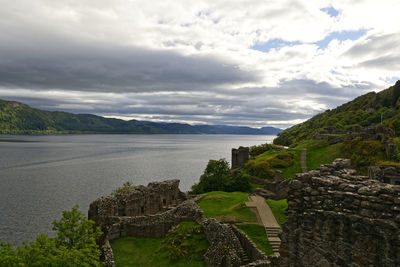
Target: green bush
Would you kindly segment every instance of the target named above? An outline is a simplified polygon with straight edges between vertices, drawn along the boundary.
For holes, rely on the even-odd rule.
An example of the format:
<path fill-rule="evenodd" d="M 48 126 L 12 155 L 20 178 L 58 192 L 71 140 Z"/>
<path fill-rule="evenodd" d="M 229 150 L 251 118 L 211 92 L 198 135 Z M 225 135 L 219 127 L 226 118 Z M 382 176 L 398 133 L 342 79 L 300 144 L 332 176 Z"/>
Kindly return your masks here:
<path fill-rule="evenodd" d="M 118 189 L 113 190 L 112 194 L 115 195 L 119 193 L 125 192 L 131 190 L 135 188 L 135 186 L 130 182 L 128 181 L 124 183 L 122 187 L 116 188 Z"/>
<path fill-rule="evenodd" d="M 53 267 L 64 266 L 68 267 L 83 266 L 104 266 L 100 259 L 100 251 L 97 246 L 96 241 L 102 234 L 99 228 L 93 228 L 94 222 L 86 219 L 76 206 L 70 211 L 64 211 L 61 221 L 53 221 L 53 230 L 57 231 L 56 238 L 51 238 L 44 234 L 37 236 L 36 241 L 24 244 L 15 250 L 7 243 L 0 243 L 0 266 L 14 267 L 21 266 L 49 266 Z"/>
<path fill-rule="evenodd" d="M 174 229 L 168 233 L 162 242 L 162 246 L 159 252 L 166 252 L 169 259 L 174 260 L 179 260 L 187 255 L 196 260 L 203 260 L 203 255 L 206 251 L 209 245 L 202 230 L 201 225 L 195 222 L 183 222 Z M 200 247 L 199 242 L 201 242 L 201 246 Z"/>
<path fill-rule="evenodd" d="M 234 192 L 238 191 L 245 192 L 250 192 L 251 190 L 251 185 L 248 178 L 248 175 L 242 172 L 240 172 L 240 173 L 236 175 L 237 176 L 228 181 L 228 183 L 226 186 L 226 191 L 229 192 Z"/>
<path fill-rule="evenodd" d="M 245 165 L 244 167 L 244 171 L 248 174 L 252 176 L 258 177 L 264 179 L 272 179 L 274 176 L 274 172 L 271 168 L 270 164 L 266 161 L 260 161 L 258 162 L 253 160 L 249 160 Z"/>
<path fill-rule="evenodd" d="M 266 144 L 251 146 L 249 150 L 249 152 L 250 156 L 255 157 L 259 155 L 264 153 L 264 152 L 273 150 L 274 151 L 279 151 L 283 149 L 281 146 L 279 146 L 271 144 L 266 143 Z"/>
<path fill-rule="evenodd" d="M 239 173 L 236 177 L 232 177 L 228 162 L 224 158 L 219 160 L 210 160 L 203 174 L 201 175 L 199 183 L 193 185 L 191 193 L 196 194 L 200 194 L 213 191 L 223 191 L 228 192 L 239 191 L 248 192 L 251 190 L 251 186 L 246 175 Z"/>
<path fill-rule="evenodd" d="M 272 168 L 286 168 L 294 164 L 295 160 L 295 154 L 291 152 L 287 153 L 279 154 L 278 155 L 272 158 L 267 161 Z"/>
<path fill-rule="evenodd" d="M 356 167 L 361 172 L 365 173 L 368 166 L 373 165 L 385 158 L 385 151 L 384 144 L 379 141 L 363 141 L 361 137 L 357 137 L 351 140 L 345 140 L 341 149 L 344 156 L 351 159 L 352 165 Z"/>

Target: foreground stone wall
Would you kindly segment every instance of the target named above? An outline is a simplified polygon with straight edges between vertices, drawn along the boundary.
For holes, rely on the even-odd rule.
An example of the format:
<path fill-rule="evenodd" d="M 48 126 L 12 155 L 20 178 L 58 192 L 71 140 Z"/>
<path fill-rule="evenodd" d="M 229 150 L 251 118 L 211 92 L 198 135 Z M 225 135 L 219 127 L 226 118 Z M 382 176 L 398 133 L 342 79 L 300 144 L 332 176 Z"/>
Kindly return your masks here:
<path fill-rule="evenodd" d="M 315 171 L 297 175 L 289 184 L 287 221 L 283 226 L 282 241 L 280 251 L 279 266 L 400 266 L 400 186 L 386 184 L 360 176 L 356 176 L 354 170 L 350 170 L 350 161 L 337 159 L 332 165 L 323 165 Z"/>

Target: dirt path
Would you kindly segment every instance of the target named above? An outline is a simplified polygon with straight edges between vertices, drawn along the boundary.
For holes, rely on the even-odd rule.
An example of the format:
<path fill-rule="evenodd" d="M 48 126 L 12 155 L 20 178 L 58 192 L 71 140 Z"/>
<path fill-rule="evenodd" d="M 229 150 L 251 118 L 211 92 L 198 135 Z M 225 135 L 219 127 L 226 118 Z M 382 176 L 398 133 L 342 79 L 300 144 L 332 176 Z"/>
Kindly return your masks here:
<path fill-rule="evenodd" d="M 279 254 L 279 249 L 281 241 L 278 235 L 279 230 L 280 232 L 280 227 L 275 218 L 270 208 L 263 197 L 256 195 L 249 195 L 249 201 L 245 204 L 250 208 L 254 208 L 256 209 L 263 226 L 265 227 L 267 237 L 272 247 L 274 254 Z"/>
<path fill-rule="evenodd" d="M 302 149 L 301 154 L 300 165 L 301 163 L 302 172 L 304 173 L 308 171 L 307 166 L 307 162 L 306 164 L 307 160 L 306 161 L 307 153 L 307 149 Z"/>

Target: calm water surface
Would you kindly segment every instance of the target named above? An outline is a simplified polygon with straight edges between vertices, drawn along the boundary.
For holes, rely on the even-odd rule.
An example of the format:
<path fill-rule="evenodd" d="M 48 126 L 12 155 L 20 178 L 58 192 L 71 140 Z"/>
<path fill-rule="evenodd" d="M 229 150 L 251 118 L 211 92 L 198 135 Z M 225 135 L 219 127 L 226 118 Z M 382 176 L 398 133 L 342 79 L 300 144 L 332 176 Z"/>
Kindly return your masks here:
<path fill-rule="evenodd" d="M 231 147 L 247 146 L 271 142 L 275 136 L 217 135 L 68 135 L 46 136 L 0 136 L 0 176 L 0 242 L 9 242 L 17 246 L 23 241 L 32 241 L 40 233 L 51 234 L 52 221 L 60 218 L 63 210 L 68 210 L 77 204 L 85 215 L 90 203 L 99 197 L 110 193 L 126 181 L 146 185 L 150 182 L 171 179 L 180 179 L 180 189 L 186 192 L 199 178 L 209 159 L 225 158 L 230 161 Z M 18 140 L 26 142 L 4 142 L 4 140 Z"/>

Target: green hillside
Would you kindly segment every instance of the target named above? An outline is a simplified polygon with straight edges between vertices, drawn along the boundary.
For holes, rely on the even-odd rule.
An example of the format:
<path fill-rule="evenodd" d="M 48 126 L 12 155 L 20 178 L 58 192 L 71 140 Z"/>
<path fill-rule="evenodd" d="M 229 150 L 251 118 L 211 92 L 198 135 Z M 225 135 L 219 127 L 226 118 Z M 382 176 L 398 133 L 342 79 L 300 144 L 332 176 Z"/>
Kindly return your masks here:
<path fill-rule="evenodd" d="M 64 112 L 53 112 L 36 109 L 22 103 L 11 101 L 0 100 L 0 134 L 41 134 L 64 133 L 117 133 L 140 134 L 259 134 L 266 135 L 270 134 L 274 135 L 282 131 L 278 128 L 266 127 L 260 129 L 247 127 L 215 125 L 193 125 L 178 123 L 165 123 L 145 122 L 134 120 L 126 121 L 118 119 L 106 118 L 89 114 L 75 114 Z"/>
<path fill-rule="evenodd" d="M 397 136 L 400 132 L 400 102 L 399 98 L 400 94 L 400 81 L 397 81 L 395 85 L 378 93 L 370 92 L 355 99 L 334 109 L 323 112 L 300 124 L 294 126 L 284 131 L 274 140 L 274 144 L 289 146 L 293 146 L 305 140 L 309 139 L 317 132 L 328 126 L 332 126 L 337 129 L 346 131 L 353 126 L 359 125 L 362 126 L 372 126 L 381 123 L 381 115 L 383 119 L 383 124 L 395 130 Z"/>

